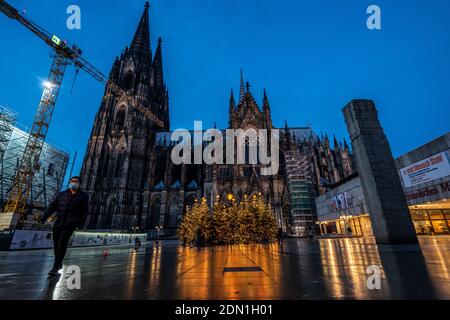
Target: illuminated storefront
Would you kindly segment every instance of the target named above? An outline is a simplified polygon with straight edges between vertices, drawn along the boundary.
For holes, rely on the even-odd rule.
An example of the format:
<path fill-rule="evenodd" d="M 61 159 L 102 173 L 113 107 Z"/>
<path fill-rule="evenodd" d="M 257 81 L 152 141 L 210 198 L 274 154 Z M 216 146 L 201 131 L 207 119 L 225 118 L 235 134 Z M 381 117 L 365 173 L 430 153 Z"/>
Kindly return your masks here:
<path fill-rule="evenodd" d="M 369 216 L 361 188 L 360 179 L 356 173 L 338 184 L 322 195 L 316 198 L 316 206 L 318 217 L 318 222 L 320 229 L 321 235 L 348 235 L 350 230 L 353 236 L 369 236 L 373 235 Z"/>
<path fill-rule="evenodd" d="M 450 132 L 396 159 L 395 162 L 399 173 L 414 226 L 418 235 L 439 235 L 450 234 Z M 354 236 L 366 236 L 373 235 L 369 215 L 360 183 L 360 179 L 356 174 L 331 187 L 329 191 L 316 198 L 316 206 L 319 226 L 322 235 L 327 234 L 346 235 L 349 226 Z"/>
<path fill-rule="evenodd" d="M 401 179 L 402 184 L 416 231 L 418 235 L 433 235 L 450 234 L 450 133 L 448 133 L 400 157 L 395 160 Z"/>
<path fill-rule="evenodd" d="M 429 204 L 414 206 L 410 207 L 411 216 L 418 235 L 429 235 L 450 234 L 450 203 L 446 202 L 440 202 L 433 204 Z"/>
<path fill-rule="evenodd" d="M 338 219 L 319 222 L 321 234 L 347 234 L 348 226 L 352 231 L 352 236 L 369 236 L 373 235 L 371 225 L 370 219 L 368 214 L 363 214 L 356 216 L 342 216 Z"/>

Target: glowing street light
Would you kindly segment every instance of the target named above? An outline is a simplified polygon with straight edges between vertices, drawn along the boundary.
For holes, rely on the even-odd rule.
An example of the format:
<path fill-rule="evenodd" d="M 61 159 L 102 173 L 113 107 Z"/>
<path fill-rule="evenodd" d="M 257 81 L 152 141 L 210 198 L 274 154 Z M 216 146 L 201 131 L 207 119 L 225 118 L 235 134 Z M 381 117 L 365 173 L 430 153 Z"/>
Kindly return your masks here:
<path fill-rule="evenodd" d="M 54 84 L 48 81 L 44 81 L 43 84 L 45 88 L 49 89 L 55 86 L 54 85 Z"/>
<path fill-rule="evenodd" d="M 157 226 L 155 227 L 157 231 L 157 235 L 155 243 L 158 243 L 159 242 L 159 238 L 160 230 L 164 228 L 163 227 L 161 224 L 161 226 Z"/>

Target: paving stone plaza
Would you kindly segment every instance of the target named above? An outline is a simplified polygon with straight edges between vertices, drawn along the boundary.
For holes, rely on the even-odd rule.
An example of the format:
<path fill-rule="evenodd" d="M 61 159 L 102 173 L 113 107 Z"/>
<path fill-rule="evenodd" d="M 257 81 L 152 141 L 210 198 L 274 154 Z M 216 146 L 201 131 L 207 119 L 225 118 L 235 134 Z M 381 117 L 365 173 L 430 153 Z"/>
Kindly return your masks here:
<path fill-rule="evenodd" d="M 450 236 L 419 237 L 419 245 L 376 245 L 373 238 L 322 239 L 311 242 L 305 239 L 286 239 L 283 244 L 227 246 L 200 249 L 183 247 L 177 241 L 165 240 L 158 243 L 147 242 L 138 251 L 129 246 L 111 247 L 107 257 L 103 257 L 104 248 L 70 248 L 60 277 L 47 278 L 47 271 L 51 267 L 53 256 L 51 250 L 0 252 L 0 266 L 1 282 L 0 299 L 225 299 L 422 299 L 450 299 Z M 67 283 L 71 274 L 66 272 L 70 265 L 79 265 L 81 273 L 81 289 L 68 289 Z M 378 266 L 381 271 L 380 289 L 367 289 L 368 266 Z"/>

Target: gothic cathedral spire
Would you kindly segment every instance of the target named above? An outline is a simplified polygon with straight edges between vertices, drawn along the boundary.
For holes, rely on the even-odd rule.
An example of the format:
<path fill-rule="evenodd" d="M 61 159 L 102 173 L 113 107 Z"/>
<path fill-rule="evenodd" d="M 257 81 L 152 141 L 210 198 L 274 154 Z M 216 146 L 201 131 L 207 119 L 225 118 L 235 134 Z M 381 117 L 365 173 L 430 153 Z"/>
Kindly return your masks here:
<path fill-rule="evenodd" d="M 149 16 L 149 8 L 150 6 L 148 2 L 146 2 L 144 11 L 141 17 L 139 24 L 132 41 L 130 48 L 131 53 L 139 54 L 145 54 L 151 57 L 150 40 Z"/>
<path fill-rule="evenodd" d="M 162 47 L 161 49 L 162 40 L 163 39 L 159 38 L 158 43 L 153 62 L 153 81 L 152 85 L 156 88 L 163 88 L 164 84 L 163 76 L 162 55 Z"/>
<path fill-rule="evenodd" d="M 128 230 L 139 222 L 148 212 L 139 203 L 146 185 L 155 174 L 154 157 L 155 139 L 156 131 L 163 130 L 170 131 L 168 91 L 164 84 L 162 74 L 162 56 L 160 39 L 153 60 L 150 44 L 149 6 L 147 2 L 131 43 L 114 62 L 109 76 L 143 105 L 146 106 L 164 122 L 164 128 L 155 127 L 150 121 L 131 107 L 126 97 L 106 92 L 96 116 L 84 159 L 81 174 L 83 178 L 83 187 L 90 197 L 90 209 L 86 224 L 90 228 L 122 229 Z"/>
<path fill-rule="evenodd" d="M 243 99 L 245 94 L 244 83 L 243 71 L 241 67 L 240 72 L 240 90 L 239 99 L 239 103 L 242 102 Z"/>

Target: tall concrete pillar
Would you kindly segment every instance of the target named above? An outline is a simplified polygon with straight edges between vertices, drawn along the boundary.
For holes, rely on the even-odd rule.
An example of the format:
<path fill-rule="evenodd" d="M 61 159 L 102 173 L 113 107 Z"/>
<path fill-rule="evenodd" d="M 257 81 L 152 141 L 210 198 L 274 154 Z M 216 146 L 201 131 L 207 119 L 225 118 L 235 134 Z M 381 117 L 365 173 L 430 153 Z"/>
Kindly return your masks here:
<path fill-rule="evenodd" d="M 352 100 L 342 109 L 351 141 L 357 170 L 360 176 L 363 192 L 368 208 L 373 230 L 377 243 L 386 244 L 417 243 L 417 238 L 408 208 L 404 193 L 391 151 L 390 146 L 379 121 L 377 112 L 374 102 L 370 100 Z"/>

